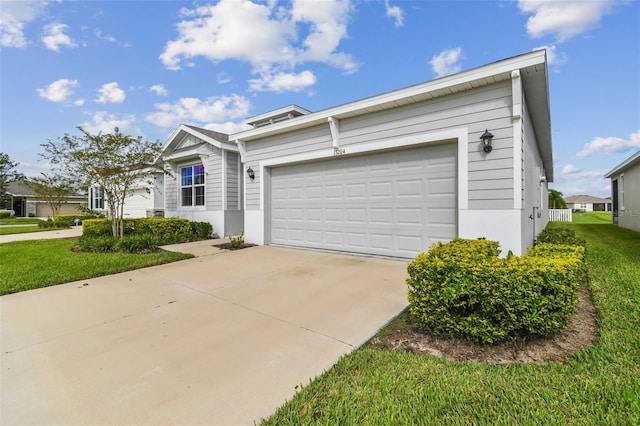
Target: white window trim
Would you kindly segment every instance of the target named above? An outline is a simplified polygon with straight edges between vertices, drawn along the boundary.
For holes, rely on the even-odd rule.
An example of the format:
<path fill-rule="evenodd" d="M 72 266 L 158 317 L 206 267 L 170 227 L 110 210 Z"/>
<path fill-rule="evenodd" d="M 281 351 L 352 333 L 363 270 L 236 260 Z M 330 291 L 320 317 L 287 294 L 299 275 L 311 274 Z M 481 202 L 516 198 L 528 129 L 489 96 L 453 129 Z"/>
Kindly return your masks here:
<path fill-rule="evenodd" d="M 619 206 L 619 210 L 625 210 L 625 202 L 624 204 L 625 199 L 624 178 L 624 173 L 622 173 L 618 178 L 618 189 L 619 195 L 618 193 L 619 198 L 618 202 Z"/>
<path fill-rule="evenodd" d="M 177 174 L 176 178 L 177 182 L 177 200 L 178 210 L 181 211 L 206 210 L 207 198 L 206 194 L 207 190 L 207 169 L 204 161 L 197 161 L 195 162 L 185 163 L 177 166 Z M 193 191 L 192 196 L 192 205 L 182 205 L 182 191 L 183 187 L 182 182 L 182 169 L 190 167 L 192 168 L 199 165 L 202 165 L 204 169 L 204 181 L 203 185 L 205 197 L 203 205 L 197 205 L 193 204 L 195 201 L 195 190 Z M 191 187 L 195 189 L 196 185 L 192 183 Z M 195 178 L 195 175 L 192 176 Z"/>

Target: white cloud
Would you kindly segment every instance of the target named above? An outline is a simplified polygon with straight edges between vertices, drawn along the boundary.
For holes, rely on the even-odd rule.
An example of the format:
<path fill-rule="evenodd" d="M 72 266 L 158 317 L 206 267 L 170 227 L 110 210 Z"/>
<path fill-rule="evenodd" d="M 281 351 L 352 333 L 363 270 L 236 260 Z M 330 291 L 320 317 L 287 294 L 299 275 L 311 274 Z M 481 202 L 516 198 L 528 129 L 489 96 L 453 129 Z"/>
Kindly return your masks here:
<path fill-rule="evenodd" d="M 259 78 L 249 80 L 251 90 L 258 91 L 270 91 L 280 93 L 286 91 L 292 91 L 297 92 L 305 89 L 315 84 L 317 80 L 313 72 L 306 70 L 298 74 L 292 73 L 279 73 L 275 75 L 271 75 L 266 73 Z"/>
<path fill-rule="evenodd" d="M 99 103 L 120 103 L 124 101 L 126 97 L 125 92 L 119 88 L 117 82 L 112 82 L 103 85 L 99 90 L 99 95 L 95 101 Z"/>
<path fill-rule="evenodd" d="M 629 139 L 624 139 L 616 137 L 596 137 L 591 141 L 584 145 L 582 150 L 577 153 L 577 158 L 584 158 L 596 155 L 607 154 L 616 154 L 623 153 L 630 150 L 640 148 L 640 130 L 629 135 Z"/>
<path fill-rule="evenodd" d="M 440 77 L 458 72 L 460 71 L 461 67 L 460 62 L 462 54 L 462 50 L 461 46 L 456 48 L 443 50 L 440 54 L 433 56 L 429 63 L 436 77 Z"/>
<path fill-rule="evenodd" d="M 395 27 L 398 28 L 403 26 L 403 20 L 404 18 L 402 9 L 398 6 L 390 6 L 389 0 L 385 0 L 386 16 L 394 20 Z"/>
<path fill-rule="evenodd" d="M 46 6 L 45 2 L 25 1 L 3 1 L 0 8 L 0 46 L 5 47 L 10 47 L 21 48 L 27 46 L 27 41 L 24 35 L 24 29 L 26 25 L 39 17 L 43 12 Z"/>
<path fill-rule="evenodd" d="M 108 42 L 115 43 L 117 42 L 117 39 L 113 36 L 109 35 L 105 35 L 100 29 L 96 29 L 95 31 L 94 29 L 94 35 L 99 39 L 104 40 Z"/>
<path fill-rule="evenodd" d="M 547 57 L 548 64 L 553 65 L 562 65 L 566 63 L 567 59 L 566 55 L 558 50 L 556 45 L 543 45 L 532 49 L 533 51 L 546 49 Z"/>
<path fill-rule="evenodd" d="M 84 130 L 93 135 L 100 133 L 113 133 L 116 126 L 123 135 L 130 135 L 134 137 L 141 135 L 141 132 L 134 124 L 136 120 L 134 115 L 127 115 L 117 116 L 104 111 L 97 111 L 92 117 L 91 121 L 84 122 L 80 125 Z"/>
<path fill-rule="evenodd" d="M 54 51 L 59 52 L 61 46 L 71 48 L 77 47 L 77 45 L 68 35 L 64 33 L 69 27 L 68 25 L 61 23 L 51 23 L 44 26 L 42 41 L 47 48 Z"/>
<path fill-rule="evenodd" d="M 610 181 L 604 178 L 605 170 L 597 170 L 583 171 L 578 167 L 569 163 L 562 167 L 561 172 L 555 176 L 553 187 L 562 192 L 564 196 L 577 195 L 589 195 L 603 197 L 609 196 L 610 192 Z"/>
<path fill-rule="evenodd" d="M 528 18 L 526 26 L 528 34 L 535 39 L 550 34 L 554 35 L 559 42 L 565 41 L 598 25 L 602 16 L 610 12 L 614 6 L 615 0 L 578 0 L 568 1 L 546 0 L 518 0 L 518 6 L 522 12 L 533 15 Z"/>
<path fill-rule="evenodd" d="M 203 100 L 196 98 L 182 98 L 176 103 L 161 103 L 154 105 L 158 111 L 146 115 L 145 120 L 158 126 L 163 127 L 174 127 L 180 123 L 209 123 L 229 121 L 247 116 L 251 107 L 251 103 L 244 97 L 237 95 L 214 97 Z"/>
<path fill-rule="evenodd" d="M 229 77 L 226 73 L 222 72 L 217 74 L 217 83 L 221 84 L 225 84 L 230 82 L 231 81 L 231 77 Z"/>
<path fill-rule="evenodd" d="M 39 96 L 52 102 L 65 102 L 69 96 L 71 96 L 74 92 L 74 90 L 79 84 L 77 80 L 64 79 L 60 79 L 43 88 L 38 88 L 37 92 Z"/>
<path fill-rule="evenodd" d="M 349 73 L 356 71 L 358 66 L 350 55 L 337 50 L 341 41 L 347 37 L 347 24 L 353 9 L 349 0 L 293 0 L 289 10 L 273 1 L 258 3 L 248 0 L 222 0 L 215 4 L 181 10 L 182 21 L 177 24 L 178 37 L 166 43 L 160 59 L 167 68 L 175 70 L 192 64 L 191 59 L 203 57 L 215 62 L 226 60 L 235 60 L 249 63 L 254 74 L 265 81 L 270 75 L 295 74 L 295 66 L 309 61 L 325 63 Z"/>
<path fill-rule="evenodd" d="M 151 86 L 149 90 L 159 96 L 167 97 L 168 93 L 167 89 L 165 88 L 163 84 L 158 84 Z"/>

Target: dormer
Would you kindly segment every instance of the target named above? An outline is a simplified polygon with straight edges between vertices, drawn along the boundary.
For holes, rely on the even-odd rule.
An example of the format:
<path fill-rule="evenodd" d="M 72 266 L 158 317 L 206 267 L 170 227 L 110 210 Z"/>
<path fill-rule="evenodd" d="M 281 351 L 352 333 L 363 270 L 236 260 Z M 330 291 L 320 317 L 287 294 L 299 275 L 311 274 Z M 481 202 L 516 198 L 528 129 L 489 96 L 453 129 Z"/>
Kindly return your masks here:
<path fill-rule="evenodd" d="M 296 105 L 291 105 L 286 107 L 285 107 L 248 118 L 245 123 L 255 128 L 263 127 L 272 124 L 288 120 L 311 113 L 312 112 Z"/>

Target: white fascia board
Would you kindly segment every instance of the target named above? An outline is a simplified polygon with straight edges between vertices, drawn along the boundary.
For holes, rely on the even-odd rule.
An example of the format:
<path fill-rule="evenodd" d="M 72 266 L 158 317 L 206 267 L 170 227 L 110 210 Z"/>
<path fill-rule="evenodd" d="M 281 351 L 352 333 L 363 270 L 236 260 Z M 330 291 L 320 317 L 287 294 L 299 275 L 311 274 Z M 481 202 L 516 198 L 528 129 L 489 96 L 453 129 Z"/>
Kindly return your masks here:
<path fill-rule="evenodd" d="M 305 109 L 294 104 L 277 109 L 266 112 L 255 116 L 249 117 L 243 121 L 250 126 L 254 123 L 259 122 L 272 117 L 292 112 L 297 112 L 302 115 L 306 115 L 311 114 L 311 111 Z"/>
<path fill-rule="evenodd" d="M 640 161 L 640 150 L 633 155 L 624 161 L 609 172 L 603 177 L 608 178 L 609 178 L 616 174 L 625 170 L 629 167 L 636 163 L 634 162 Z"/>
<path fill-rule="evenodd" d="M 339 118 L 344 114 L 352 114 L 358 111 L 364 111 L 382 104 L 391 103 L 455 86 L 460 86 L 475 81 L 486 79 L 497 75 L 506 73 L 510 75 L 511 71 L 546 63 L 546 53 L 543 49 L 476 68 L 463 72 L 383 94 L 306 115 L 295 119 L 237 133 L 229 136 L 233 139 L 241 139 L 246 142 L 274 134 L 311 126 L 326 123 L 329 117 Z"/>
<path fill-rule="evenodd" d="M 198 148 L 183 151 L 166 156 L 162 157 L 164 161 L 174 161 L 179 160 L 186 159 L 190 157 L 196 157 L 207 156 L 211 153 L 203 146 L 205 145 L 201 145 L 197 147 Z"/>
<path fill-rule="evenodd" d="M 163 153 L 176 141 L 182 132 L 190 134 L 220 149 L 226 150 L 234 152 L 238 152 L 237 148 L 234 144 L 226 143 L 221 142 L 195 130 L 181 123 L 176 130 L 170 136 L 165 143 L 162 149 Z M 182 140 L 183 136 L 178 139 Z"/>

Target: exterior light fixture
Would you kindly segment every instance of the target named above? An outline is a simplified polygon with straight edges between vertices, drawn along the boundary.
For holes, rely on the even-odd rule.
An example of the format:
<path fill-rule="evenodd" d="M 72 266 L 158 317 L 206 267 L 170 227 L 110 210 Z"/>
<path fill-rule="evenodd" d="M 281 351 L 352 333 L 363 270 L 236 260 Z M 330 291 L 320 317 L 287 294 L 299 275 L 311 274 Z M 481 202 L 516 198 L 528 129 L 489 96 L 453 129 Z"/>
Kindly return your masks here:
<path fill-rule="evenodd" d="M 492 145 L 491 145 L 494 135 L 492 134 L 486 129 L 484 133 L 480 136 L 481 141 L 482 139 L 483 147 L 483 151 L 486 153 L 490 153 L 492 150 Z"/>
<path fill-rule="evenodd" d="M 252 168 L 250 167 L 249 167 L 246 172 L 249 179 L 253 182 L 255 178 L 255 174 Z"/>

